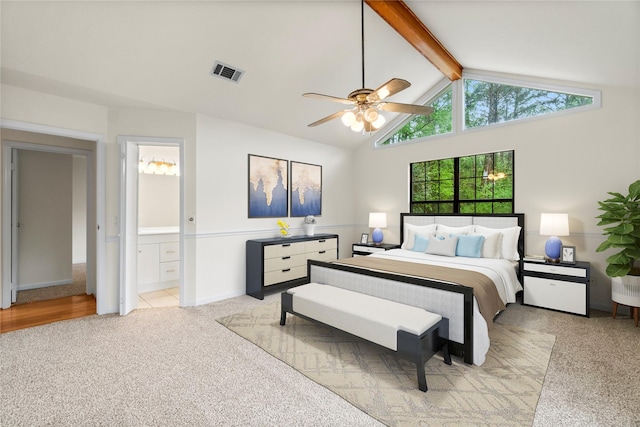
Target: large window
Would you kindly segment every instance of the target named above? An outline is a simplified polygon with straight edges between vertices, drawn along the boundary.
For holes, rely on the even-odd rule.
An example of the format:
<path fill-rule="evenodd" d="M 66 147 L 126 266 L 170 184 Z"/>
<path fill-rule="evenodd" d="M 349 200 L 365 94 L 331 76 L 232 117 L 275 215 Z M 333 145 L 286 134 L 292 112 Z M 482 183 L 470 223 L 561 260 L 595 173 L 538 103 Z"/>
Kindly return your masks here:
<path fill-rule="evenodd" d="M 414 213 L 513 213 L 514 205 L 514 189 L 513 175 L 514 151 L 499 152 L 420 162 L 410 163 L 410 211 Z"/>
<path fill-rule="evenodd" d="M 463 78 L 452 82 L 445 79 L 439 83 L 426 95 L 428 99 L 424 104 L 434 107 L 434 112 L 429 116 L 414 115 L 379 137 L 375 144 L 377 147 L 398 145 L 412 140 L 427 139 L 440 135 L 453 134 L 492 125 L 496 125 L 543 116 L 549 116 L 598 108 L 601 104 L 601 95 L 599 91 L 572 87 L 469 73 L 465 72 Z"/>
<path fill-rule="evenodd" d="M 465 128 L 472 128 L 548 114 L 560 111 L 592 104 L 593 97 L 532 88 L 528 87 L 464 78 L 464 96 Z"/>
<path fill-rule="evenodd" d="M 400 129 L 389 138 L 382 142 L 381 145 L 388 145 L 419 138 L 452 132 L 452 86 L 448 85 L 445 89 L 438 94 L 430 103 L 424 104 L 434 108 L 434 112 L 428 116 L 423 116 L 417 115 L 404 124 Z"/>

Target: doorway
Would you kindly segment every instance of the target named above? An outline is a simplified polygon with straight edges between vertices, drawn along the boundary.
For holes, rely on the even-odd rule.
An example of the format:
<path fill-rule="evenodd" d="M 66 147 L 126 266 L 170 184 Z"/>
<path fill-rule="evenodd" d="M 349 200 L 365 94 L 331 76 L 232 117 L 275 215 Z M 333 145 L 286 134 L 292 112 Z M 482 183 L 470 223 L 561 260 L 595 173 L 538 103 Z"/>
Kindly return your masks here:
<path fill-rule="evenodd" d="M 40 151 L 12 148 L 12 163 L 14 167 L 12 173 L 12 224 L 17 224 L 12 230 L 12 265 L 15 288 L 12 292 L 12 304 L 21 304 L 92 293 L 87 289 L 87 156 L 60 152 Z"/>
<path fill-rule="evenodd" d="M 125 315 L 145 302 L 138 297 L 140 293 L 157 292 L 166 294 L 167 299 L 176 298 L 171 289 L 177 289 L 178 305 L 184 305 L 184 270 L 183 266 L 184 240 L 184 179 L 180 169 L 183 164 L 183 153 L 184 139 L 177 138 L 135 137 L 121 136 L 117 138 L 122 152 L 121 175 L 120 251 L 121 261 L 120 315 Z"/>
<path fill-rule="evenodd" d="M 100 272 L 104 272 L 104 229 L 99 226 L 104 218 L 103 206 L 104 194 L 104 152 L 103 139 L 100 135 L 20 122 L 2 120 L 2 159 L 3 173 L 2 219 L 2 308 L 7 310 L 10 306 L 20 284 L 16 277 L 17 267 L 20 257 L 17 246 L 15 245 L 19 221 L 10 221 L 17 216 L 13 209 L 18 205 L 13 199 L 17 194 L 17 187 L 14 191 L 12 178 L 18 176 L 12 161 L 13 152 L 32 153 L 36 152 L 46 156 L 50 154 L 61 155 L 72 162 L 79 161 L 78 169 L 74 172 L 86 176 L 80 186 L 83 190 L 70 189 L 71 194 L 75 191 L 82 191 L 84 195 L 83 209 L 86 217 L 80 239 L 84 241 L 82 251 L 86 261 L 86 280 L 84 293 L 94 295 L 96 300 L 96 309 L 99 314 L 108 312 L 103 299 L 103 276 Z M 36 224 L 30 220 L 29 228 Z M 71 230 L 67 236 L 73 239 Z"/>

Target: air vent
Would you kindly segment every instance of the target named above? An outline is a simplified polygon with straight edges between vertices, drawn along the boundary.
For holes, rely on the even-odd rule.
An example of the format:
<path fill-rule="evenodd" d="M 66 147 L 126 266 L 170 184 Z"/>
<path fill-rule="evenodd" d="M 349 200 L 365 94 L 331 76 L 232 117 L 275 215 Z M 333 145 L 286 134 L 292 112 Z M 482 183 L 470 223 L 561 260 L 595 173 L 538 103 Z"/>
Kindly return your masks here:
<path fill-rule="evenodd" d="M 235 67 L 230 66 L 219 61 L 216 61 L 213 66 L 210 75 L 238 83 L 244 72 L 243 70 L 240 70 Z"/>

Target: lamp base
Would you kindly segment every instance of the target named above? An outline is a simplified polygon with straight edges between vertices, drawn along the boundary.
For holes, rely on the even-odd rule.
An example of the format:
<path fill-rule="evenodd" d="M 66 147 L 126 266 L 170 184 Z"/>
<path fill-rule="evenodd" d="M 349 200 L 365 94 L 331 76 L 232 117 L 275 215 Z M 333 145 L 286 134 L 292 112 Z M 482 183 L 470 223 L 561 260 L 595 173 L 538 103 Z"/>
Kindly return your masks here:
<path fill-rule="evenodd" d="M 545 252 L 546 258 L 544 259 L 548 262 L 552 262 L 555 263 L 559 262 L 560 258 L 561 249 L 562 243 L 560 239 L 556 236 L 550 236 L 546 242 L 545 247 Z"/>
<path fill-rule="evenodd" d="M 375 228 L 372 234 L 372 240 L 376 245 L 380 245 L 383 239 L 383 233 L 381 229 L 379 228 Z"/>

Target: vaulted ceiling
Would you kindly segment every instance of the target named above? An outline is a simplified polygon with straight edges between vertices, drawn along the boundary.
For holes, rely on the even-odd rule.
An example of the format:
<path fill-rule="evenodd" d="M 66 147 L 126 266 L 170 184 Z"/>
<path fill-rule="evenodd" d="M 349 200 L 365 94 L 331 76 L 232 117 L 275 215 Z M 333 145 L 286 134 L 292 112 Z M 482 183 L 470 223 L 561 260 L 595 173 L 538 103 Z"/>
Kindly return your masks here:
<path fill-rule="evenodd" d="M 2 1 L 1 6 L 1 82 L 7 84 L 113 107 L 139 107 L 169 109 L 214 116 L 321 143 L 353 148 L 370 141 L 375 135 L 355 134 L 336 120 L 311 129 L 306 125 L 340 109 L 340 105 L 301 97 L 303 92 L 315 92 L 344 97 L 362 85 L 360 2 L 352 0 L 326 0 L 281 1 L 259 0 L 255 1 L 42 1 L 24 2 Z M 406 1 L 407 6 L 465 69 L 494 71 L 601 86 L 639 86 L 639 50 L 640 2 L 543 1 Z M 390 99 L 397 102 L 413 103 L 445 76 L 369 6 L 364 11 L 366 86 L 373 89 L 394 77 L 410 81 L 413 85 Z M 212 77 L 209 73 L 216 59 L 245 71 L 238 84 Z"/>

